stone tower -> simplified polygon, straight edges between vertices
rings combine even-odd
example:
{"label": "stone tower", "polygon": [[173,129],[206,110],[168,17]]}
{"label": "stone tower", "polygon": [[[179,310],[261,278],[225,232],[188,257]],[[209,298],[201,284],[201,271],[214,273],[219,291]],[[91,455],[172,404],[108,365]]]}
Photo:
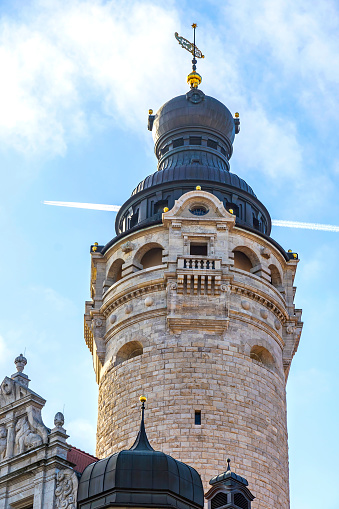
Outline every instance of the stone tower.
{"label": "stone tower", "polygon": [[148,396],[150,415],[147,426],[150,439],[156,447],[199,470],[207,492],[209,479],[225,469],[227,456],[246,475],[256,498],[252,504],[252,509],[289,509],[288,455],[285,386],[291,362],[298,345],[302,327],[300,310],[295,310],[293,282],[298,261],[297,254],[286,251],[270,237],[271,225],[270,215],[248,184],[230,171],[229,162],[240,123],[222,103],[194,87],[188,93],[170,100],[154,115],[150,112],[148,126],[153,134],[159,169],[139,184],[117,214],[116,237],[105,245],[92,245],[91,300],[85,304],[85,340],[92,354],[99,390],[99,408],[97,434],[97,456],[105,457],[131,445],[139,425],[130,421],[130,412],[141,392]]}

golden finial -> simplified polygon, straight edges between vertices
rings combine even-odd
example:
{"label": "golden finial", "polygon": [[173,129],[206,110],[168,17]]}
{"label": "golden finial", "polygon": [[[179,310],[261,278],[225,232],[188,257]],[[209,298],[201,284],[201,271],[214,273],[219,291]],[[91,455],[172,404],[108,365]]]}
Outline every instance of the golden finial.
{"label": "golden finial", "polygon": [[229,211],[230,214],[233,214],[233,209],[230,208]]}
{"label": "golden finial", "polygon": [[153,113],[153,109],[149,109],[149,115],[152,115]]}
{"label": "golden finial", "polygon": [[195,40],[195,31],[197,27],[197,23],[193,23],[192,26],[194,33],[194,40],[193,44],[186,39],[180,36],[175,31],[175,37],[178,41],[181,46],[188,51],[193,54],[192,65],[192,72],[188,75],[187,80],[191,87],[192,88],[197,88],[200,84],[202,80],[201,76],[196,72],[196,66],[197,62],[196,58],[204,58],[204,56],[200,50],[196,47]]}
{"label": "golden finial", "polygon": [[164,207],[163,210],[164,214],[165,213],[169,211],[169,208],[168,207]]}
{"label": "golden finial", "polygon": [[92,248],[92,251],[95,251],[93,252],[97,251],[98,247],[98,243],[96,242],[95,242]]}
{"label": "golden finial", "polygon": [[200,191],[201,190],[201,186],[199,184],[197,187],[196,185],[196,190]]}
{"label": "golden finial", "polygon": [[236,117],[234,118],[239,118],[239,116],[240,116],[238,112],[236,112],[234,116]]}
{"label": "golden finial", "polygon": [[292,253],[292,249],[288,249],[288,252],[291,253]]}
{"label": "golden finial", "polygon": [[142,395],[139,397],[139,400],[141,403],[145,403],[147,400],[146,396]]}

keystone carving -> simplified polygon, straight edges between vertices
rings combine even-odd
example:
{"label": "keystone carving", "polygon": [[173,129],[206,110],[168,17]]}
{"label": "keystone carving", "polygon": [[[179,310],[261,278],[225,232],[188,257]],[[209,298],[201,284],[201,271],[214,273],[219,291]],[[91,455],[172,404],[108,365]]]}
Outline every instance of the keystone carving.
{"label": "keystone carving", "polygon": [[56,475],[55,503],[56,509],[76,509],[77,503],[77,492],[78,482],[75,474],[73,471],[64,469],[59,471]]}
{"label": "keystone carving", "polygon": [[125,253],[131,252],[135,247],[135,245],[130,241],[128,241],[121,246],[121,250]]}
{"label": "keystone carving", "polygon": [[261,250],[261,256],[266,259],[269,259],[271,255],[269,249],[266,247],[262,247]]}
{"label": "keystone carving", "polygon": [[0,429],[0,461],[5,458],[7,443],[7,429],[3,426],[1,426]]}
{"label": "keystone carving", "polygon": [[154,301],[152,297],[147,297],[145,300],[145,306],[149,307],[153,305]]}

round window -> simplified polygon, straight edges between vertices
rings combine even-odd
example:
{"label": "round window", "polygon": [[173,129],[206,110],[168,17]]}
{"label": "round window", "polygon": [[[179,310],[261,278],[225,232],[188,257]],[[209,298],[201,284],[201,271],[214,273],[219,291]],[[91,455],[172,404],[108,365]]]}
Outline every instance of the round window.
{"label": "round window", "polygon": [[189,209],[192,214],[197,216],[201,216],[205,215],[210,211],[203,205],[196,205]]}

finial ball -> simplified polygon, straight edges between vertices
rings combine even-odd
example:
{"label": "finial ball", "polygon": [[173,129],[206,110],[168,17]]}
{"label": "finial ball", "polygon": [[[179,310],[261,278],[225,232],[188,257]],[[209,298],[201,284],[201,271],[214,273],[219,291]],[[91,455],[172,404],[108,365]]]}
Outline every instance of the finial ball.
{"label": "finial ball", "polygon": [[145,403],[147,400],[146,396],[143,396],[143,395],[139,397],[139,401],[142,403]]}
{"label": "finial ball", "polygon": [[57,412],[54,419],[54,425],[57,427],[62,427],[64,424],[64,417],[63,413],[59,412]]}
{"label": "finial ball", "polygon": [[201,186],[199,184],[197,187],[196,185],[196,190],[200,190],[199,191],[201,190]]}
{"label": "finial ball", "polygon": [[234,118],[239,118],[239,116],[240,116],[238,112],[236,112],[234,116],[236,117]]}
{"label": "finial ball", "polygon": [[152,115],[153,113],[153,109],[149,109],[149,115]]}
{"label": "finial ball", "polygon": [[27,363],[27,359],[22,355],[24,354],[20,354],[15,360],[14,362],[16,366],[17,371],[19,372],[23,372],[24,368]]}
{"label": "finial ball", "polygon": [[169,211],[169,208],[168,207],[164,207],[163,210],[164,214],[165,213]]}

